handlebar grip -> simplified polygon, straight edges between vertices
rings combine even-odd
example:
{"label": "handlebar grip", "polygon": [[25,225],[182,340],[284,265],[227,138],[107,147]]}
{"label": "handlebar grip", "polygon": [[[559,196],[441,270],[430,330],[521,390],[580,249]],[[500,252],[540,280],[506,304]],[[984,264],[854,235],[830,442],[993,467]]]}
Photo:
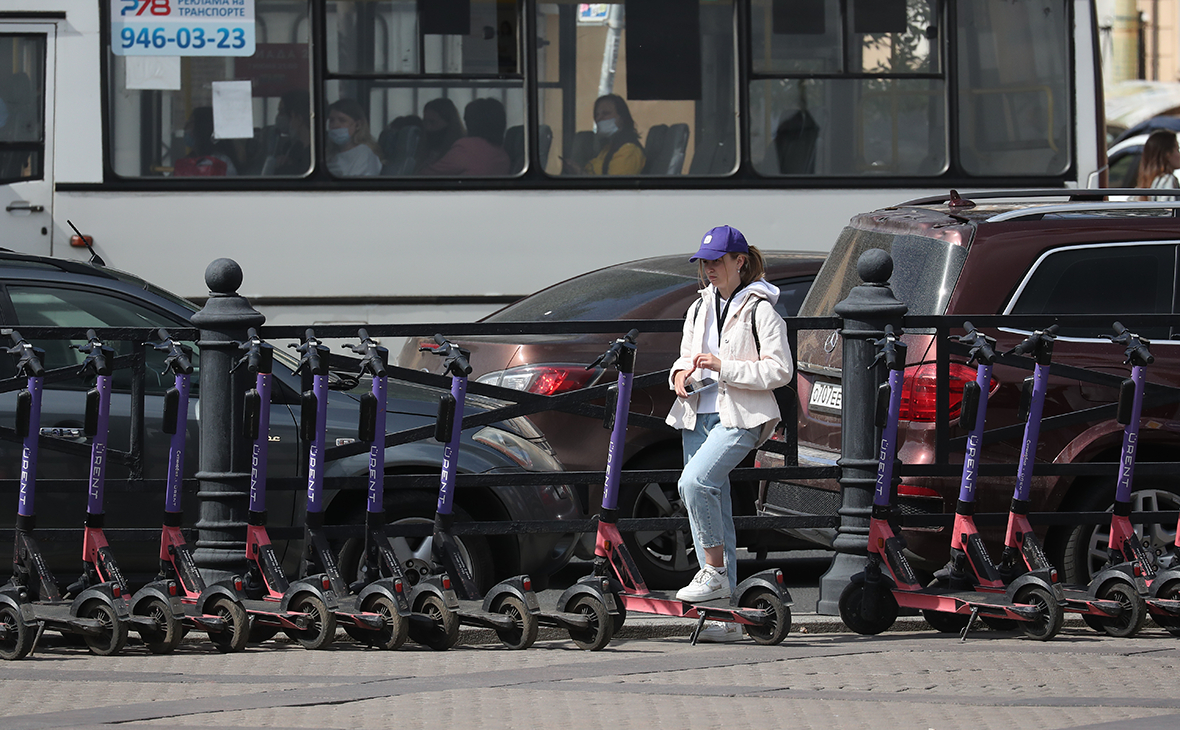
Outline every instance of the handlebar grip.
{"label": "handlebar grip", "polygon": [[15,345],[19,345],[25,341],[24,339],[17,330],[13,329],[10,333],[10,336],[14,344]]}
{"label": "handlebar grip", "polygon": [[1116,336],[1121,336],[1127,333],[1127,329],[1120,322],[1116,321],[1113,324],[1113,328],[1115,332]]}
{"label": "handlebar grip", "polygon": [[365,328],[358,328],[358,338],[363,341],[361,342],[368,341],[371,339]]}

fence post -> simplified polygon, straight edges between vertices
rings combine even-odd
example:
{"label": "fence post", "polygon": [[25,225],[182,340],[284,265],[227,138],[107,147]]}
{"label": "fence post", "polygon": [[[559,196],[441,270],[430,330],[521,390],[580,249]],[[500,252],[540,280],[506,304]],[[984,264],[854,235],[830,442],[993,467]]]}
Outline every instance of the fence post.
{"label": "fence post", "polygon": [[194,556],[208,579],[217,580],[243,572],[245,565],[245,533],[249,472],[249,452],[243,447],[243,399],[247,374],[244,368],[231,375],[230,370],[238,358],[238,342],[245,339],[248,328],[260,326],[266,318],[251,307],[247,299],[236,294],[244,278],[240,266],[230,258],[220,258],[210,263],[205,272],[205,280],[211,294],[201,311],[193,315],[192,323],[200,329],[199,411],[200,415],[198,481],[199,518],[196,524],[198,535]]}
{"label": "fence post", "polygon": [[862,570],[866,559],[869,522],[876,479],[878,449],[874,415],[879,373],[871,367],[876,353],[871,340],[883,337],[885,324],[898,325],[909,307],[895,297],[888,283],[894,267],[891,255],[880,249],[870,249],[862,254],[857,263],[857,271],[864,283],[853,288],[845,299],[834,306],[835,313],[842,318],[842,399],[840,477],[842,503],[839,512],[841,520],[833,546],[837,554],[827,572],[821,577],[817,614],[838,615],[838,598],[852,575]]}

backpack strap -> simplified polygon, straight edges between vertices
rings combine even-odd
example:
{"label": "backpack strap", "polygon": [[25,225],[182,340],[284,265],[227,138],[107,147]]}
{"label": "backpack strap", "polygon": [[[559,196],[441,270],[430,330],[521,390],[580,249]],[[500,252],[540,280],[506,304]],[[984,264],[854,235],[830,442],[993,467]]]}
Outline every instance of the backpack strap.
{"label": "backpack strap", "polygon": [[760,297],[756,297],[751,309],[751,329],[757,352],[761,356],[760,342],[757,330],[756,315],[756,311],[758,306],[762,300]]}

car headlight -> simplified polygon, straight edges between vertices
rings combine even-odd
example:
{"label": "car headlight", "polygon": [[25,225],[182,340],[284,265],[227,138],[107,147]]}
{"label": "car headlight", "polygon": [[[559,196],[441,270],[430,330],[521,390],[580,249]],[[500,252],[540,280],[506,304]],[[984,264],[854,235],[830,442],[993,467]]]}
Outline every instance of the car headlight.
{"label": "car headlight", "polygon": [[562,466],[554,459],[540,450],[533,444],[527,440],[515,434],[491,426],[480,429],[473,436],[473,440],[486,445],[503,454],[522,467],[529,470],[561,470]]}

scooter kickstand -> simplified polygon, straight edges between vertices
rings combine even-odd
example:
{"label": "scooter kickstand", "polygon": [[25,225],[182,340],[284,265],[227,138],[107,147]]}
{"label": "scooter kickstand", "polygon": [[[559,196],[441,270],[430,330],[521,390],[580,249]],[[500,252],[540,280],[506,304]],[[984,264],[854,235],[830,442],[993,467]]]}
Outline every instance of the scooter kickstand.
{"label": "scooter kickstand", "polygon": [[697,644],[699,636],[706,620],[706,614],[702,613],[699,617],[696,625],[691,635],[691,645],[694,646]]}
{"label": "scooter kickstand", "polygon": [[960,641],[965,642],[967,635],[973,626],[978,617],[979,611],[979,607],[973,607],[968,623],[964,627],[960,636]]}

